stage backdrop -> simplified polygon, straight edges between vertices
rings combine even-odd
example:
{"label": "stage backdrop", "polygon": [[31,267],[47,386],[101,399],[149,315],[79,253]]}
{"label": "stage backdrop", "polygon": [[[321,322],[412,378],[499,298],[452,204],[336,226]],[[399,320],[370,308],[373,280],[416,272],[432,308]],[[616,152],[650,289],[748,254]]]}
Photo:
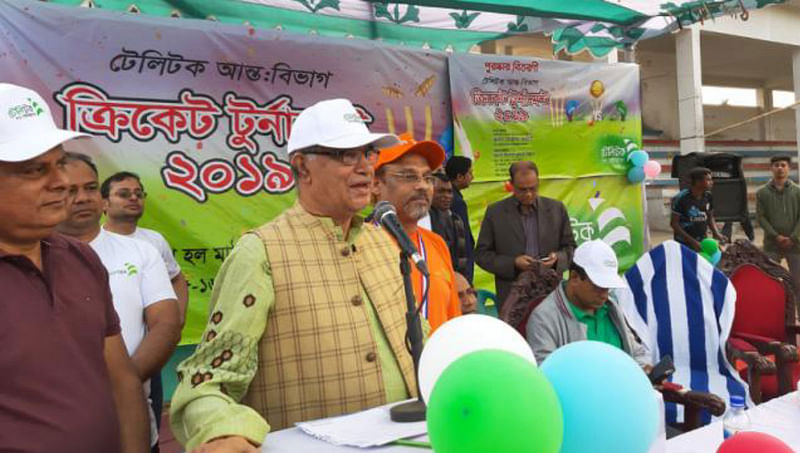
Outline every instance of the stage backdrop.
{"label": "stage backdrop", "polygon": [[0,81],[26,85],[45,96],[60,125],[97,135],[96,139],[69,143],[67,149],[89,154],[98,161],[101,179],[121,169],[140,173],[148,195],[143,225],[161,231],[170,242],[191,286],[190,307],[182,342],[197,343],[207,318],[207,303],[218,267],[241,234],[274,218],[294,202],[293,179],[284,149],[294,117],[304,108],[320,100],[337,97],[351,98],[373,130],[412,131],[416,139],[437,138],[451,121],[445,54],[383,45],[365,40],[314,37],[199,21],[157,18],[15,0],[0,3]]}
{"label": "stage backdrop", "polygon": [[[521,160],[533,160],[540,170],[541,195],[561,200],[566,204],[577,243],[600,238],[612,246],[620,259],[621,268],[628,269],[642,253],[644,246],[644,221],[641,184],[628,184],[626,173],[629,166],[625,159],[627,151],[641,144],[641,122],[638,66],[631,64],[588,64],[509,56],[457,54],[449,57],[449,65],[455,153],[471,157],[474,161],[475,187],[468,192],[471,212],[483,213],[487,204],[509,195],[502,184],[509,179],[509,164]],[[479,273],[476,278],[479,285],[487,285],[492,279],[484,273]],[[477,230],[477,218],[473,222],[473,229]]]}
{"label": "stage backdrop", "polygon": [[[542,167],[542,194],[566,200],[578,241],[599,236],[612,243],[627,267],[642,250],[641,188],[628,184],[622,174],[623,139],[639,141],[638,74],[634,67],[585,65],[465,55],[449,58],[453,70],[453,104],[459,113],[453,129],[447,54],[353,39],[323,38],[200,21],[159,18],[17,0],[0,2],[0,81],[28,86],[45,96],[60,125],[94,134],[97,138],[70,142],[66,149],[91,155],[98,162],[101,179],[121,169],[140,173],[148,195],[143,225],[165,234],[190,283],[190,305],[182,343],[197,343],[206,322],[208,301],[218,268],[242,233],[269,221],[294,202],[293,180],[284,148],[294,119],[302,109],[324,98],[345,97],[351,99],[374,131],[412,132],[416,139],[437,139],[450,144],[456,136],[457,152],[467,153],[466,142],[470,142],[479,181],[465,193],[472,212],[472,228],[475,236],[486,205],[508,195],[503,186],[504,169],[512,159],[532,157]],[[588,85],[596,79],[605,83],[602,114],[590,125],[597,96],[590,95]],[[501,94],[505,100],[489,107],[492,92],[512,88],[527,88],[528,96]],[[490,277],[480,272],[476,285],[494,290]],[[565,110],[574,98],[582,103],[569,120]],[[625,109],[614,105],[619,99],[628,110],[627,116],[611,119]],[[553,88],[544,80],[570,82]],[[562,106],[548,107],[562,96]]]}

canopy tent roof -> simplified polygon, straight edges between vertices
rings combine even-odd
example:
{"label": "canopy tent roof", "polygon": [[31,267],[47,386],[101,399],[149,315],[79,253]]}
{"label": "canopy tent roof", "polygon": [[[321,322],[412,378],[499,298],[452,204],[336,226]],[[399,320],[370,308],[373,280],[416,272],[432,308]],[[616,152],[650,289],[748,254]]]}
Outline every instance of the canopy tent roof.
{"label": "canopy tent roof", "polygon": [[562,51],[572,54],[587,51],[596,57],[604,56],[612,50],[629,47],[638,40],[660,35],[691,24],[730,14],[746,20],[750,10],[787,1],[783,0],[692,0],[408,0],[397,2],[373,0],[71,0],[48,0],[53,3],[109,9],[143,14],[214,20],[230,23],[244,23],[255,28],[275,28],[296,32],[333,36],[375,39],[408,45],[461,51],[481,42],[517,34],[543,32],[551,37],[554,53]]}

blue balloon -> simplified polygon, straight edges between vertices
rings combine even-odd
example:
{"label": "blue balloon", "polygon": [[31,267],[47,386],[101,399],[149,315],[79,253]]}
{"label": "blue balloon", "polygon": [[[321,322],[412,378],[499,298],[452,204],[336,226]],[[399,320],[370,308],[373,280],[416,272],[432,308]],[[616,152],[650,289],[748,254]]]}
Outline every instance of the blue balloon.
{"label": "blue balloon", "polygon": [[717,250],[711,257],[711,264],[714,266],[716,266],[719,262],[722,256],[722,252],[719,250]]}
{"label": "blue balloon", "polygon": [[449,159],[453,154],[454,143],[453,136],[453,126],[451,122],[450,125],[442,132],[437,141],[444,149],[446,154],[446,158]]}
{"label": "blue balloon", "polygon": [[635,167],[630,168],[627,174],[628,179],[632,183],[638,183],[644,180],[646,175],[645,174],[643,167],[637,166],[633,166]]}
{"label": "blue balloon", "polygon": [[580,104],[581,103],[577,100],[568,100],[565,104],[565,111],[567,118],[571,121],[573,116],[575,112],[578,108]]}
{"label": "blue balloon", "polygon": [[627,155],[627,160],[631,162],[634,166],[639,167],[643,167],[649,159],[648,153],[642,150],[636,150]]}
{"label": "blue balloon", "polygon": [[554,388],[561,404],[564,420],[564,439],[560,453],[647,453],[657,433],[661,416],[656,394],[648,378],[636,362],[622,350],[601,342],[589,341],[576,341],[556,350],[541,364],[541,369]]}

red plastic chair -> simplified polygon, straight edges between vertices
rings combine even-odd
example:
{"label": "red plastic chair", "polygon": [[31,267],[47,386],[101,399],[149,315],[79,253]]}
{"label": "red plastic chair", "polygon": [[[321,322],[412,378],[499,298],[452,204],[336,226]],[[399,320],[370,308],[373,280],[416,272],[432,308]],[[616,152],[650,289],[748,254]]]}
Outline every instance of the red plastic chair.
{"label": "red plastic chair", "polygon": [[[794,336],[800,331],[800,327],[791,322],[786,322],[793,318],[794,301],[783,281],[768,274],[754,264],[742,264],[733,271],[730,278],[737,292],[736,311],[730,338],[741,345],[743,342],[750,345],[775,363],[778,372],[774,375],[761,375],[760,389],[764,400],[787,393],[795,389],[796,383],[800,377],[800,365],[797,348],[792,344]],[[746,370],[740,370],[741,374],[746,374]]]}

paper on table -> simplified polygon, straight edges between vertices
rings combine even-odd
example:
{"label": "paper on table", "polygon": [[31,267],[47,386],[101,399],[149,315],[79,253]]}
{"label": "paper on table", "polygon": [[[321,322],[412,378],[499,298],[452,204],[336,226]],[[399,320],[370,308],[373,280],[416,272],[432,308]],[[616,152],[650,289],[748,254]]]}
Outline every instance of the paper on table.
{"label": "paper on table", "polygon": [[390,420],[390,408],[398,403],[391,404],[352,414],[306,422],[296,423],[297,427],[304,432],[316,438],[335,445],[365,448],[385,445],[396,440],[421,435],[427,433],[426,422],[397,423]]}

